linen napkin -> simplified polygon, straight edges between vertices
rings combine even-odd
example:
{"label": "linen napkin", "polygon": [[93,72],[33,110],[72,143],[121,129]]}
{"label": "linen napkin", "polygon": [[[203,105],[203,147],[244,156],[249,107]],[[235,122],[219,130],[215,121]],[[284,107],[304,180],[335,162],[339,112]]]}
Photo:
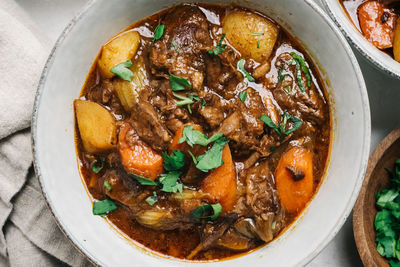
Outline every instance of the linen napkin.
{"label": "linen napkin", "polygon": [[90,266],[91,264],[84,255],[80,254],[59,229],[43,198],[37,179],[34,175],[32,164],[31,139],[29,130],[35,93],[43,66],[50,50],[49,41],[34,27],[29,18],[13,0],[0,0],[0,161],[0,266]]}

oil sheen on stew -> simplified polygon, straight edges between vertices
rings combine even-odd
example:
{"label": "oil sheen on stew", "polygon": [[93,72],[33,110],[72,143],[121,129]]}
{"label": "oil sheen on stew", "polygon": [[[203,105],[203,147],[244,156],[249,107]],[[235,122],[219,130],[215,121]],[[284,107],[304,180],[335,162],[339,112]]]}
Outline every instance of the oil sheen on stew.
{"label": "oil sheen on stew", "polygon": [[178,258],[194,260],[222,259],[250,251],[273,240],[289,226],[302,211],[314,195],[325,172],[330,145],[331,121],[328,99],[316,69],[302,48],[276,23],[260,12],[239,7],[195,4],[182,4],[170,8],[135,23],[125,31],[110,39],[102,48],[89,74],[81,95],[75,102],[77,147],[80,169],[88,190],[94,198],[93,214],[107,217],[112,223],[132,239],[157,252]]}

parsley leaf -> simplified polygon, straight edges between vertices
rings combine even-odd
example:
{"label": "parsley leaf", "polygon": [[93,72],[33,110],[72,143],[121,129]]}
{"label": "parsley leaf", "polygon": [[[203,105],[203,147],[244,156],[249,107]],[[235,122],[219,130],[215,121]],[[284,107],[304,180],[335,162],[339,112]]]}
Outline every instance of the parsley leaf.
{"label": "parsley leaf", "polygon": [[215,142],[211,148],[203,154],[197,157],[196,159],[197,163],[196,164],[196,168],[204,172],[207,172],[214,169],[219,167],[224,163],[222,159],[222,151],[225,146],[228,142],[223,136],[220,136]]}
{"label": "parsley leaf", "polygon": [[165,192],[176,193],[178,190],[182,195],[183,185],[183,184],[177,182],[181,173],[181,172],[176,171],[172,171],[166,174],[161,174],[159,180],[159,181],[162,186],[161,190]]}
{"label": "parsley leaf", "polygon": [[248,81],[253,82],[255,81],[254,77],[253,77],[245,70],[244,66],[245,62],[244,58],[242,58],[238,61],[237,66],[237,68],[243,75]]}
{"label": "parsley leaf", "polygon": [[161,25],[163,24],[159,25],[155,28],[154,33],[154,38],[152,42],[153,43],[161,38],[164,33],[165,25]]}
{"label": "parsley leaf", "polygon": [[224,52],[227,46],[227,44],[222,45],[222,42],[226,35],[227,34],[223,33],[222,36],[219,41],[215,49],[211,50],[209,50],[209,54],[214,55],[218,55],[220,53]]}
{"label": "parsley leaf", "polygon": [[132,62],[133,61],[129,60],[128,61],[121,63],[111,68],[110,72],[115,74],[122,79],[126,81],[131,81],[133,76],[133,72],[128,68],[132,66]]}
{"label": "parsley leaf", "polygon": [[175,40],[174,39],[171,43],[177,53],[180,54],[180,49],[179,49],[177,44]]}
{"label": "parsley leaf", "polygon": [[162,152],[162,156],[164,161],[164,169],[168,171],[175,171],[180,169],[184,167],[186,159],[184,152],[180,150],[172,150],[172,154],[170,155],[169,156],[167,152]]}
{"label": "parsley leaf", "polygon": [[[293,132],[297,130],[302,124],[301,120],[293,116],[286,111],[284,111],[284,115],[283,113],[281,120],[282,119],[277,125],[273,122],[271,118],[264,114],[259,117],[259,119],[263,121],[266,125],[276,131],[281,137],[284,133],[284,135],[288,135]],[[287,124],[289,120],[293,123],[293,127],[287,130],[286,131],[287,125]]]}
{"label": "parsley leaf", "polygon": [[303,57],[293,52],[291,52],[290,55],[292,56],[296,63],[296,79],[301,91],[304,92],[305,92],[305,88],[303,83],[302,80],[301,71],[303,72],[307,79],[307,87],[311,87],[311,75],[308,67]]}
{"label": "parsley leaf", "polygon": [[184,78],[178,77],[172,74],[170,74],[170,85],[172,90],[175,91],[183,91],[187,88],[193,89],[189,82]]}
{"label": "parsley leaf", "polygon": [[92,171],[97,174],[98,173],[103,169],[104,165],[104,161],[102,160],[94,160],[92,164]]}
{"label": "parsley leaf", "polygon": [[[217,203],[218,204],[214,204],[210,205],[210,204],[203,205],[199,207],[194,211],[193,210],[192,216],[197,219],[208,219],[214,220],[218,218],[222,212],[222,208],[221,204]],[[213,213],[210,215],[204,215],[206,213],[208,214]]]}
{"label": "parsley leaf", "polygon": [[281,134],[279,130],[279,127],[273,122],[271,118],[264,114],[260,116],[259,119],[264,122],[267,126],[275,130],[278,134],[278,135],[282,135]]}
{"label": "parsley leaf", "polygon": [[116,209],[117,209],[117,207],[113,201],[109,199],[106,199],[102,201],[97,201],[93,203],[93,209],[92,211],[93,215],[99,215],[103,216],[107,214],[107,213]]}
{"label": "parsley leaf", "polygon": [[155,191],[153,191],[153,195],[146,198],[145,200],[148,204],[152,206],[158,201],[158,197]]}
{"label": "parsley leaf", "polygon": [[104,183],[103,184],[105,188],[109,191],[113,190],[112,189],[112,188],[109,182],[108,181],[104,181]]}
{"label": "parsley leaf", "polygon": [[244,91],[240,93],[239,96],[240,99],[242,103],[245,102],[245,101],[247,97],[247,91]]}
{"label": "parsley leaf", "polygon": [[217,133],[212,136],[212,137],[208,138],[207,135],[206,135],[199,131],[194,129],[194,126],[190,125],[186,125],[188,126],[185,126],[182,133],[182,137],[179,139],[178,144],[185,142],[190,146],[193,147],[195,144],[203,146],[206,146],[211,143],[222,137],[224,135],[221,133]]}
{"label": "parsley leaf", "polygon": [[156,186],[158,185],[157,182],[154,181],[144,177],[131,173],[129,173],[129,175],[136,179],[141,185],[145,185]]}

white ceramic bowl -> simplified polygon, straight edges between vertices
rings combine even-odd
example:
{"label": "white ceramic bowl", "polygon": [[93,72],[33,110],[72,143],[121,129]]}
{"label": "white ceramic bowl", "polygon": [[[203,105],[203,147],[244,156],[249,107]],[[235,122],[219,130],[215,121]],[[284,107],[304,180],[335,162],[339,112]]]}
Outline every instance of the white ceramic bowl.
{"label": "white ceramic bowl", "polygon": [[340,4],[339,0],[320,0],[324,6],[326,10],[348,40],[364,57],[368,59],[370,63],[378,69],[396,78],[400,79],[400,63],[396,61],[390,56],[380,50],[370,43],[352,23],[350,19],[347,16],[344,9]]}
{"label": "white ceramic bowl", "polygon": [[[59,39],[45,67],[36,97],[32,125],[34,164],[45,197],[54,215],[63,231],[74,243],[84,253],[95,263],[106,266],[179,266],[194,265],[192,263],[164,257],[147,251],[125,238],[105,220],[91,214],[91,201],[79,176],[74,143],[74,125],[73,100],[78,97],[86,76],[102,44],[112,36],[134,22],[180,1],[158,0],[98,0],[90,3],[69,25]],[[239,4],[257,9],[267,14],[278,22],[302,43],[317,65],[326,83],[332,108],[333,129],[331,155],[326,177],[315,197],[297,221],[282,235],[271,243],[251,253],[234,259],[202,264],[217,266],[289,266],[305,264],[318,254],[340,229],[350,212],[360,189],[367,163],[370,143],[370,114],[367,94],[362,75],[353,53],[338,29],[312,0],[250,0]],[[230,3],[227,1],[217,1],[217,3]]]}

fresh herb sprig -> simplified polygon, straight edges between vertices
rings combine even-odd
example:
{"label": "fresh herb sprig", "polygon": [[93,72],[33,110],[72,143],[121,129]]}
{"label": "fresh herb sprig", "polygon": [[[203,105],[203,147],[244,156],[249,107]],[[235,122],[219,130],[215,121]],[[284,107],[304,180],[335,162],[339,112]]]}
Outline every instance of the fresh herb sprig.
{"label": "fresh herb sprig", "polygon": [[222,212],[222,208],[221,204],[217,203],[218,204],[214,204],[210,205],[210,204],[203,205],[199,207],[194,211],[193,210],[192,216],[197,219],[207,219],[214,220],[218,218]]}
{"label": "fresh herb sprig", "polygon": [[205,104],[205,99],[198,96],[194,94],[188,94],[187,97],[174,93],[172,93],[174,97],[175,97],[181,100],[176,103],[177,106],[182,106],[186,105],[188,110],[189,114],[192,114],[191,106],[189,106],[195,102],[193,101],[202,101],[201,106],[201,108],[203,108]]}
{"label": "fresh herb sprig", "polygon": [[311,76],[310,71],[303,57],[298,54],[294,52],[291,52],[290,54],[293,58],[296,63],[296,79],[298,84],[301,91],[302,92],[304,93],[306,89],[302,80],[302,71],[306,77],[307,81],[307,87],[311,87]]}
{"label": "fresh herb sprig", "polygon": [[105,200],[93,202],[93,208],[92,212],[94,216],[95,215],[106,216],[108,212],[115,210],[117,207],[115,203],[111,200],[109,199],[105,199]]}
{"label": "fresh herb sprig", "polygon": [[[288,135],[297,130],[302,125],[302,121],[298,118],[293,116],[286,111],[284,111],[283,116],[282,114],[281,120],[277,125],[273,122],[271,118],[264,114],[259,117],[259,119],[263,121],[267,126],[271,128],[276,132],[277,132],[279,136]],[[293,127],[291,128],[286,130],[288,123],[289,120],[293,123]]]}
{"label": "fresh herb sprig", "polygon": [[166,26],[161,24],[157,26],[154,31],[154,37],[152,43],[156,42],[157,40],[161,39],[162,35],[163,36],[165,28],[165,27]]}
{"label": "fresh herb sprig", "polygon": [[128,60],[117,65],[112,68],[111,68],[110,72],[117,75],[117,76],[126,81],[131,81],[134,74],[133,73],[133,72],[128,68],[132,66],[132,61],[130,60]]}
{"label": "fresh herb sprig", "polygon": [[239,95],[239,97],[242,103],[245,102],[245,101],[247,97],[247,91],[242,91]]}
{"label": "fresh herb sprig", "polygon": [[148,204],[152,206],[158,201],[158,197],[155,191],[153,191],[153,195],[146,198],[145,200]]}
{"label": "fresh herb sprig", "polygon": [[194,129],[194,126],[190,125],[186,125],[188,126],[185,126],[182,133],[182,137],[179,139],[178,144],[185,142],[191,147],[192,147],[197,144],[197,145],[206,146],[215,141],[223,136],[223,134],[221,133],[217,133],[212,136],[209,139],[206,135],[199,131]]}
{"label": "fresh herb sprig", "polygon": [[245,62],[244,58],[242,58],[238,61],[237,66],[237,68],[243,75],[247,80],[251,82],[255,82],[254,76],[253,78],[245,69],[244,66]]}
{"label": "fresh herb sprig", "polygon": [[172,74],[170,74],[170,85],[172,90],[175,91],[183,91],[187,89],[185,88],[193,89],[189,82],[189,81],[184,78],[178,77]]}
{"label": "fresh herb sprig", "polygon": [[94,160],[92,163],[92,167],[91,167],[93,172],[97,174],[104,168],[104,161],[100,159],[101,160]]}
{"label": "fresh herb sprig", "polygon": [[223,33],[222,36],[219,41],[215,49],[211,50],[209,50],[209,53],[212,55],[217,55],[225,51],[225,50],[227,46],[227,44],[222,45],[222,41],[223,41],[226,35],[227,34]]}

